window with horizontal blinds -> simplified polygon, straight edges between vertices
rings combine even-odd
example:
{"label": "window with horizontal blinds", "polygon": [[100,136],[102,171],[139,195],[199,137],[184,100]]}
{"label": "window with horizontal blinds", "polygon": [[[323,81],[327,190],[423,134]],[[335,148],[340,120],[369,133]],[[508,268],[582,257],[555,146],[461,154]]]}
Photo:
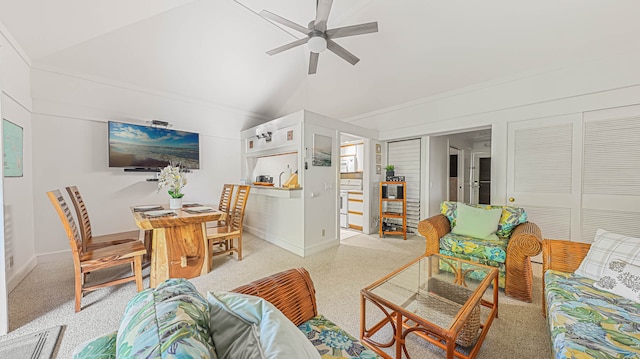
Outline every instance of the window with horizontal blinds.
{"label": "window with horizontal blinds", "polygon": [[417,233],[417,227],[420,217],[420,209],[421,205],[420,200],[421,146],[421,139],[412,139],[410,140],[395,141],[387,143],[387,163],[395,166],[395,176],[405,176],[407,199],[407,231]]}

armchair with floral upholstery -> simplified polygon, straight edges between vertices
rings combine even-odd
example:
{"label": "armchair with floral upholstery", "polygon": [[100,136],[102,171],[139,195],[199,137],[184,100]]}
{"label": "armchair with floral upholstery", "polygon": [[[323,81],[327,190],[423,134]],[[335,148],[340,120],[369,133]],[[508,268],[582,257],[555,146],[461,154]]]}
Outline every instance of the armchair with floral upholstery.
{"label": "armchair with floral upholstery", "polygon": [[[440,207],[442,213],[421,221],[418,226],[418,230],[426,239],[426,254],[433,254],[439,253],[499,268],[499,286],[505,290],[505,294],[516,299],[528,302],[532,302],[532,284],[533,278],[531,264],[531,257],[540,254],[542,247],[542,238],[540,229],[536,224],[527,221],[527,215],[523,208],[506,206],[484,205],[470,205],[460,206],[459,202],[444,201]],[[497,208],[502,210],[495,218],[498,222],[493,234],[482,238],[456,233],[455,227],[458,220],[458,207],[467,208],[483,209],[495,212]],[[482,227],[488,225],[485,219],[480,222],[465,223],[465,227],[474,226]],[[465,208],[465,218],[469,218],[469,210]],[[470,273],[472,279],[477,273]],[[463,224],[459,223],[462,229]]]}

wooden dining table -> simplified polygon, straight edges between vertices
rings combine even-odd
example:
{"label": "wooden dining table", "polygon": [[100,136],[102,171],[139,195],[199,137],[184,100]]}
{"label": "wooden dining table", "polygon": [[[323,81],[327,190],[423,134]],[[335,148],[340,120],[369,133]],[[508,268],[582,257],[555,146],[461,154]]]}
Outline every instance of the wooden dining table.
{"label": "wooden dining table", "polygon": [[[150,287],[154,288],[168,278],[193,278],[209,272],[208,247],[205,223],[211,221],[226,220],[226,214],[209,205],[212,211],[197,212],[193,211],[194,206],[170,210],[166,204],[156,206],[135,206],[131,208],[136,224],[142,231],[147,233],[151,232],[150,275]],[[153,216],[160,211],[166,211],[167,215]]]}

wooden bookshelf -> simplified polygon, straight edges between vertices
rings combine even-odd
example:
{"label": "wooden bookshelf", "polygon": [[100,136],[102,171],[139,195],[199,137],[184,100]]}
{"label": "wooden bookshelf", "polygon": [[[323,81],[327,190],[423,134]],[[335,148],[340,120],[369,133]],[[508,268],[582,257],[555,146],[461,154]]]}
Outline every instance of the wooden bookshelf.
{"label": "wooden bookshelf", "polygon": [[[380,214],[379,235],[381,238],[385,235],[402,235],[406,241],[407,218],[406,217],[407,208],[406,203],[406,182],[398,182],[384,181],[380,182],[379,199],[379,210]],[[391,219],[391,221],[385,221],[385,219]]]}

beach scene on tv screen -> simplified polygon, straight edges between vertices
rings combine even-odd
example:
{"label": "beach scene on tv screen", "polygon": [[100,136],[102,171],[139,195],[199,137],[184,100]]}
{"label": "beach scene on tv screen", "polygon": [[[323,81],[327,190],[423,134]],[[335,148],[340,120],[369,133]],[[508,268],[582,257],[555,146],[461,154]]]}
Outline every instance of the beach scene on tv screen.
{"label": "beach scene on tv screen", "polygon": [[109,122],[109,167],[141,167],[148,168],[163,167],[170,163],[179,163],[183,168],[199,169],[199,135],[195,133],[116,122]]}

